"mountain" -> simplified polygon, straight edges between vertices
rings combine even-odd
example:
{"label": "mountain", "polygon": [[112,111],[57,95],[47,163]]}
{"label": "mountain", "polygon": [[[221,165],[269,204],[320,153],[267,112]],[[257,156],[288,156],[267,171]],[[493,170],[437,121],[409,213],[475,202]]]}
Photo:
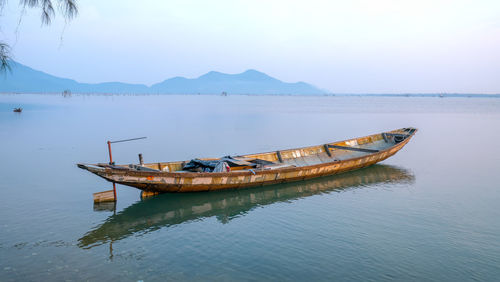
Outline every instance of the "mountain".
{"label": "mountain", "polygon": [[93,84],[85,83],[80,83],[74,80],[54,76],[31,68],[16,62],[11,61],[11,71],[0,75],[0,92],[35,93],[59,93],[69,89],[72,93],[115,93],[120,94],[124,93],[141,94],[219,94],[223,92],[231,94],[325,94],[325,92],[309,84],[303,82],[291,83],[286,83],[255,70],[248,70],[239,74],[228,74],[212,71],[197,78],[191,79],[180,77],[174,77],[148,87],[142,84],[132,84],[117,82],[110,82]]}
{"label": "mountain", "polygon": [[0,74],[0,92],[42,93],[57,93],[66,90],[70,90],[74,93],[147,93],[149,89],[146,85],[134,84],[129,84],[117,82],[111,82],[94,84],[80,83],[74,80],[64,78],[60,78],[31,68],[16,62],[10,61],[11,71],[4,74]]}
{"label": "mountain", "polygon": [[155,93],[187,93],[191,94],[200,93],[220,93],[224,91],[231,94],[324,94],[325,92],[318,89],[313,86],[303,82],[291,83],[286,83],[255,70],[248,70],[239,74],[227,74],[213,71],[194,79],[190,79],[179,77],[168,79],[160,83],[152,85],[151,88]]}

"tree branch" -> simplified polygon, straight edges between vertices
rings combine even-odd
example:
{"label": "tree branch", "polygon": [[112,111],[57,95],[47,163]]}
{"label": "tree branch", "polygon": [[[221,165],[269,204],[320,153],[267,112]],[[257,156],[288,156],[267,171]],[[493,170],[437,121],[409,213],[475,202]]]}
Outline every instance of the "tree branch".
{"label": "tree branch", "polygon": [[[19,0],[20,4],[24,9],[29,8],[39,8],[41,11],[41,19],[42,25],[49,25],[55,15],[53,1],[57,1],[59,5],[59,10],[62,15],[66,20],[70,20],[77,16],[78,12],[78,8],[76,4],[76,0]],[[0,41],[0,73],[6,72],[7,70],[11,70],[9,63],[11,59],[10,54],[10,46],[6,43]],[[8,0],[0,0],[0,8],[2,8]]]}
{"label": "tree branch", "polygon": [[[50,24],[52,19],[55,15],[53,0],[20,0],[20,5],[26,8],[41,8],[41,16],[42,24],[46,25]],[[59,4],[60,11],[63,17],[69,20],[75,17],[78,13],[78,9],[76,4],[76,0],[58,0]],[[1,1],[7,1],[5,0],[0,0]]]}
{"label": "tree branch", "polygon": [[3,73],[11,70],[11,68],[9,64],[10,56],[10,47],[6,44],[2,42],[0,42],[0,73]]}

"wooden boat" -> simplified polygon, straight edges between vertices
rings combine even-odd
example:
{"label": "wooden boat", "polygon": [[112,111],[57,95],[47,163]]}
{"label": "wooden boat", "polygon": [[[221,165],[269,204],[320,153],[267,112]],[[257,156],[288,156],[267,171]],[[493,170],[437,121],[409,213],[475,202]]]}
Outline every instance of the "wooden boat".
{"label": "wooden boat", "polygon": [[241,188],[296,181],[341,173],[368,166],[384,160],[398,152],[402,147],[406,145],[416,132],[417,128],[403,128],[388,132],[315,146],[263,153],[213,159],[200,159],[206,161],[217,161],[228,160],[231,164],[230,171],[216,172],[194,172],[185,170],[188,161],[150,163],[138,165],[132,164],[126,165],[104,164],[78,164],[78,167],[89,171],[111,182],[122,184],[151,192],[194,192]]}

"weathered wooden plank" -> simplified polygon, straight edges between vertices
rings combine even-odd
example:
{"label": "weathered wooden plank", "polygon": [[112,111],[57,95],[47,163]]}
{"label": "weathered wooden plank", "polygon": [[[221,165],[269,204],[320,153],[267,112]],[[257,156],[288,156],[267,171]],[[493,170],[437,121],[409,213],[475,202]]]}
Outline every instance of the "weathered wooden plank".
{"label": "weathered wooden plank", "polygon": [[374,153],[379,152],[379,150],[368,149],[353,147],[344,146],[334,145],[328,145],[328,147],[338,149],[344,150],[357,151],[361,152]]}
{"label": "weathered wooden plank", "polygon": [[115,201],[114,193],[113,190],[110,190],[106,191],[94,193],[93,192],[93,196],[94,202],[110,202]]}

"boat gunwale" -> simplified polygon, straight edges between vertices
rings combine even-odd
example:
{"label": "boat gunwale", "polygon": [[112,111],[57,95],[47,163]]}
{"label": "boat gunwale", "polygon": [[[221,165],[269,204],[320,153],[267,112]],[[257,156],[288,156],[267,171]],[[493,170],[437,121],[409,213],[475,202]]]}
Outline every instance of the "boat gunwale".
{"label": "boat gunwale", "polygon": [[[293,172],[294,171],[319,168],[334,164],[341,164],[346,162],[355,161],[369,157],[383,154],[399,146],[398,152],[415,135],[418,130],[418,128],[408,127],[415,130],[402,141],[382,150],[357,157],[346,159],[311,165],[303,166],[295,166],[264,170],[242,170],[226,172],[178,172],[156,171],[137,171],[124,169],[104,168],[100,167],[96,164],[83,164],[87,170],[96,173],[108,175],[125,175],[141,177],[163,177],[186,178],[213,177],[242,176],[281,173]],[[384,133],[388,133],[400,131],[406,128],[401,128],[395,130],[379,133],[338,141],[331,142],[326,144],[333,144],[345,142],[353,140],[375,136]],[[306,149],[320,146],[322,145],[316,145],[312,146],[302,147],[291,149],[286,149],[281,151]],[[251,154],[242,155],[242,157],[250,155],[265,154],[275,153],[277,151],[270,151],[270,152]],[[174,161],[168,163],[183,162],[185,161]],[[154,180],[148,181],[153,184]],[[95,166],[93,167],[88,167],[88,165]]]}

